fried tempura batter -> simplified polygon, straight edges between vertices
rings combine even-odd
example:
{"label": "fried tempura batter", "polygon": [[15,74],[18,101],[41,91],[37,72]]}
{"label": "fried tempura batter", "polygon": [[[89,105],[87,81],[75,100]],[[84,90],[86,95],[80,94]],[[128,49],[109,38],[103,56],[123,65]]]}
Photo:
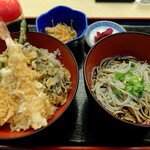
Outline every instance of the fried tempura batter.
{"label": "fried tempura batter", "polygon": [[[14,42],[11,38],[8,31],[7,30],[3,24],[4,23],[0,23],[0,37],[5,40],[7,47],[8,54],[5,56],[4,54],[0,56],[0,61],[3,60],[4,66],[0,71],[0,126],[1,126],[6,123],[6,122],[10,124],[11,131],[15,131],[26,130],[30,128],[37,129],[38,129],[47,125],[47,120],[50,119],[55,112],[57,108],[57,106],[50,101],[48,94],[44,91],[46,91],[46,87],[39,81],[38,82],[39,76],[39,72],[38,72],[34,69],[31,67],[29,67],[29,63],[31,63],[29,59],[25,54],[23,50],[23,45]],[[69,76],[69,80],[70,78],[70,74],[68,74]],[[62,77],[62,72],[61,75]]]}

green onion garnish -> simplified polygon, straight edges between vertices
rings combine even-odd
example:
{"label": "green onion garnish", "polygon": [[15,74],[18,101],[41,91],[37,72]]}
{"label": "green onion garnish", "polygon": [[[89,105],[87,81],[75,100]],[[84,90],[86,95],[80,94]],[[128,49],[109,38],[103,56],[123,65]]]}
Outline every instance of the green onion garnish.
{"label": "green onion garnish", "polygon": [[123,93],[119,90],[114,90],[114,93],[118,95],[121,95]]}
{"label": "green onion garnish", "polygon": [[[134,96],[139,97],[137,98],[142,98],[144,92],[146,92],[144,85],[144,79],[138,76],[134,75],[133,74],[131,70],[130,70],[125,73],[119,73],[115,74],[115,78],[118,80],[119,80],[125,84],[125,90]],[[113,91],[118,95],[122,94],[121,93],[121,92],[117,90]]]}

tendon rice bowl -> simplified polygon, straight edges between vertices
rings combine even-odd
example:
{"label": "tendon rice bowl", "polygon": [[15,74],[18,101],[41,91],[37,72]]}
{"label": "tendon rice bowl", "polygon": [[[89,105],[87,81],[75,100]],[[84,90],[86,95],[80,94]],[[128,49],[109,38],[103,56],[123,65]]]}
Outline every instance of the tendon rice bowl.
{"label": "tendon rice bowl", "polygon": [[7,50],[0,55],[0,67],[1,65],[0,73],[0,77],[1,81],[0,86],[0,93],[1,91],[0,97],[1,101],[0,102],[0,124],[2,127],[6,122],[10,124],[11,131],[15,131],[26,130],[32,128],[36,130],[47,125],[48,123],[47,121],[52,117],[57,109],[66,102],[67,97],[69,92],[71,88],[71,79],[70,81],[71,76],[69,71],[64,67],[56,57],[61,57],[58,49],[53,53],[49,53],[47,49],[37,48],[27,43],[23,45],[17,43],[13,43],[10,39],[7,44]]}

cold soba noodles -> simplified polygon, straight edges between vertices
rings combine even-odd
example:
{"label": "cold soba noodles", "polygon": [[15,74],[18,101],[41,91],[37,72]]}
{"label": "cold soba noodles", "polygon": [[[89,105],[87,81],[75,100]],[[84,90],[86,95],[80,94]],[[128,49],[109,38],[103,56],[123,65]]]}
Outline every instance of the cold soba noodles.
{"label": "cold soba noodles", "polygon": [[109,111],[116,116],[120,117],[120,118],[134,123],[149,124],[150,124],[150,65],[145,61],[141,61],[131,56],[126,56],[122,57],[118,57],[108,58],[102,61],[99,66],[97,66],[93,69],[92,76],[92,84],[91,88],[97,100]]}

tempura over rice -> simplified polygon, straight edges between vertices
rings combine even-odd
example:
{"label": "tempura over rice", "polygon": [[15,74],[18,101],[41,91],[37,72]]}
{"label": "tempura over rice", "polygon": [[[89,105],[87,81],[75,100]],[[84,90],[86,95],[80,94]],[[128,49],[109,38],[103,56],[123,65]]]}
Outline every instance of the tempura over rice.
{"label": "tempura over rice", "polygon": [[0,37],[5,40],[7,46],[7,50],[2,54],[0,56],[1,69],[0,70],[0,127],[6,123],[10,124],[11,131],[15,131],[26,130],[32,128],[36,130],[47,125],[47,121],[52,117],[58,107],[66,102],[69,90],[71,89],[71,82],[70,80],[71,76],[69,72],[56,58],[56,54],[50,53],[44,49],[40,49],[33,46],[26,42],[26,43],[22,45],[17,43],[12,40],[10,36],[3,23],[0,23]]}

